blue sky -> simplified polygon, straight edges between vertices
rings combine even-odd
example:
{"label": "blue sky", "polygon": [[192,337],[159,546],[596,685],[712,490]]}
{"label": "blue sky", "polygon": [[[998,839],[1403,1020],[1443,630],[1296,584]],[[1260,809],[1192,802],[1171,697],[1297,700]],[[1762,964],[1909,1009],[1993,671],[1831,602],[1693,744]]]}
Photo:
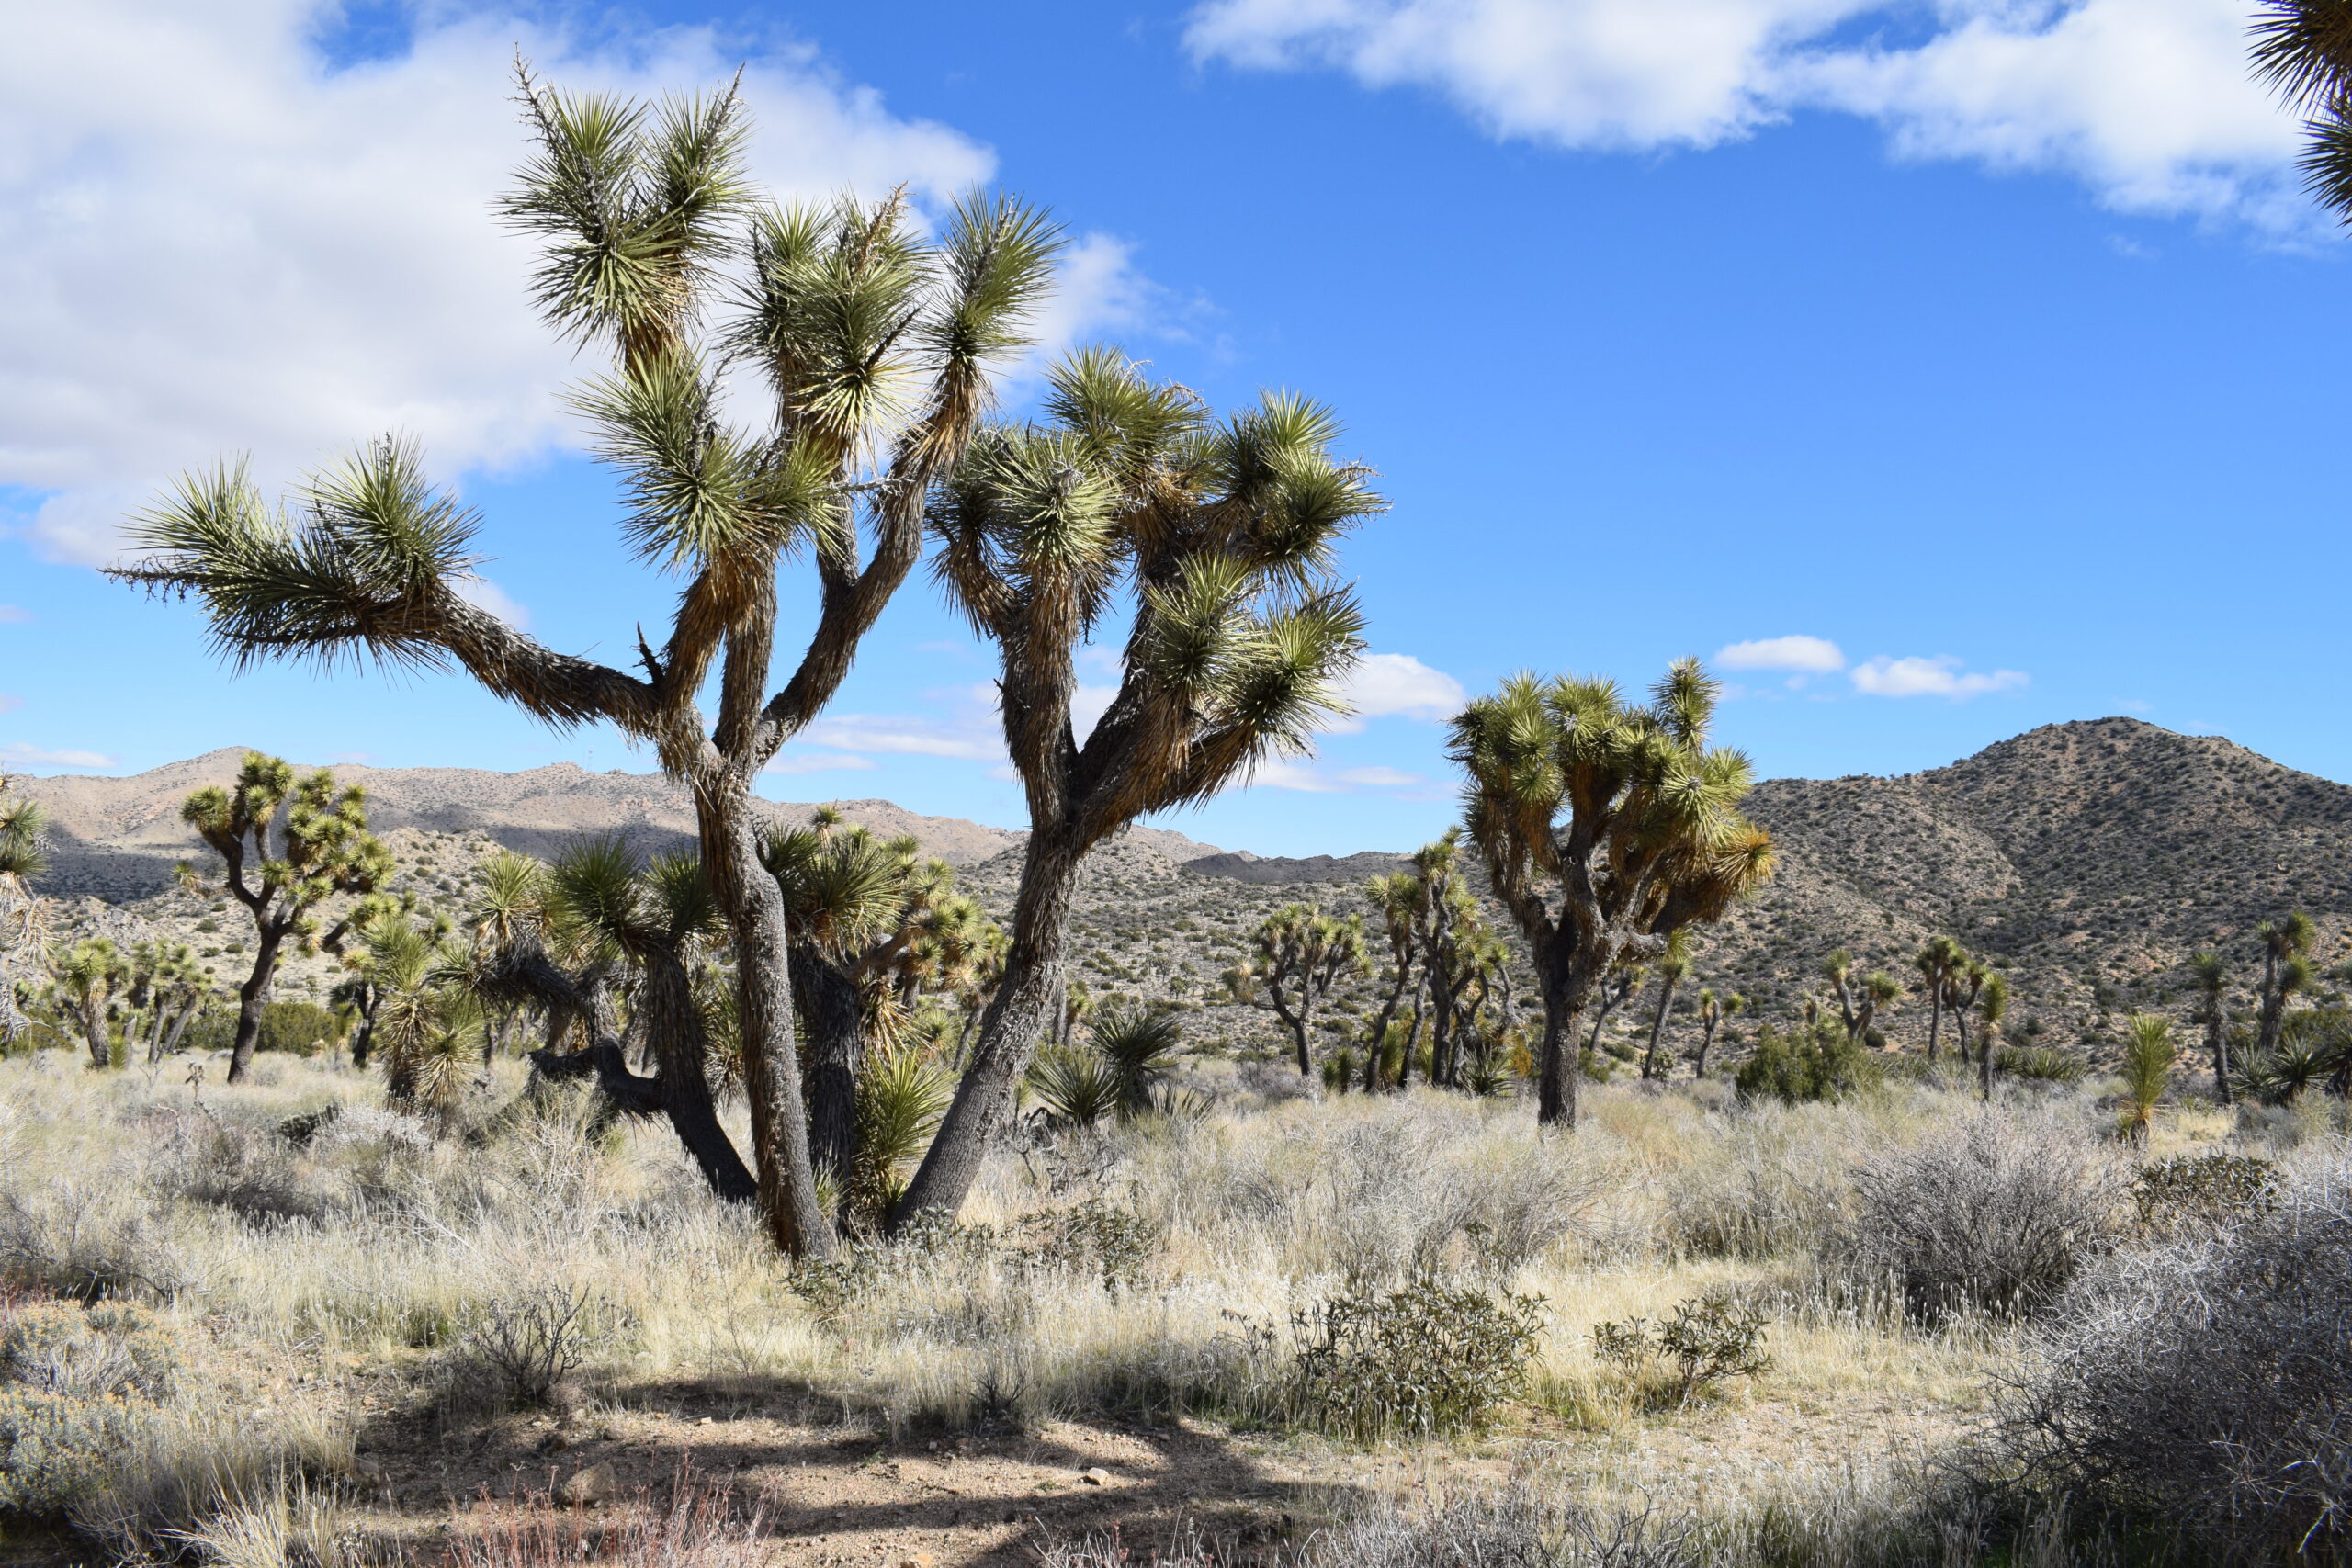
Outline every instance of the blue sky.
{"label": "blue sky", "polygon": [[[2343,662],[2337,360],[2349,321],[2343,247],[2291,188],[2292,126],[2243,80],[2238,0],[1214,0],[1210,5],[324,6],[306,0],[227,0],[193,22],[167,4],[104,0],[31,22],[0,67],[0,768],[129,772],[228,743],[390,765],[650,767],[611,734],[549,735],[452,678],[221,670],[186,608],[148,604],[96,576],[122,513],[178,468],[245,448],[273,483],[383,427],[413,431],[485,521],[495,592],[550,643],[618,659],[669,594],[614,543],[609,491],[559,408],[570,364],[520,305],[521,250],[483,212],[519,146],[499,73],[518,41],[558,80],[648,89],[701,85],[748,61],[763,177],[786,192],[909,183],[922,204],[988,180],[1053,206],[1075,241],[1052,344],[1110,338],[1224,406],[1288,385],[1333,402],[1394,504],[1346,553],[1372,620],[1363,718],[1306,763],[1168,825],[1261,853],[1407,846],[1441,829],[1453,809],[1438,719],[1450,701],[1517,668],[1594,670],[1642,683],[1680,653],[1714,656],[1735,687],[1721,728],[1770,774],[1901,773],[1941,764],[2035,724],[2121,713],[2230,738],[2310,772],[2352,780],[2332,670]],[[918,579],[887,615],[831,717],[767,784],[780,798],[885,795],[919,809],[1020,825],[996,749],[985,657]]]}

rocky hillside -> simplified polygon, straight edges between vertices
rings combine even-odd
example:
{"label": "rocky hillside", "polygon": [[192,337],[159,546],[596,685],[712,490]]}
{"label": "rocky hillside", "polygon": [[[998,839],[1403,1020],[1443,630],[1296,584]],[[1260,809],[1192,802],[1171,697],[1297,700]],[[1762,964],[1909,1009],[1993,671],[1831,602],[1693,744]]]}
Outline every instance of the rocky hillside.
{"label": "rocky hillside", "polygon": [[[1793,1014],[1833,947],[1910,979],[1907,958],[1928,935],[1949,933],[2009,973],[2018,1000],[2015,1026],[2064,1041],[2103,1038],[2102,1017],[2133,1007],[2187,1007],[2177,989],[2182,959],[2198,946],[2220,944],[2250,980],[2252,926],[2299,906],[2319,920],[2323,968],[2352,954],[2352,789],[2283,768],[2229,742],[2118,718],[2037,728],[1946,768],[1902,777],[1768,781],[1750,803],[1781,846],[1781,872],[1768,892],[1702,940],[1698,985],[1741,990],[1766,1018]],[[1255,1051],[1275,1043],[1267,1015],[1225,999],[1217,977],[1245,956],[1248,933],[1265,914],[1293,900],[1361,911],[1363,879],[1398,863],[1394,852],[1288,859],[1223,851],[1171,832],[1139,829],[1096,853],[1079,905],[1080,971],[1095,992],[1175,1000],[1196,1011],[1194,1038]],[[428,903],[459,906],[472,861],[495,843],[543,855],[576,833],[621,833],[651,849],[685,843],[692,823],[684,797],[660,778],[559,765],[523,773],[338,768],[370,790],[372,819],[393,838],[404,883]],[[235,911],[168,890],[171,863],[198,853],[175,810],[193,787],[232,779],[242,753],[232,748],[126,779],[56,778],[28,781],[57,825],[50,891],[70,901],[75,924],[135,938],[144,928],[199,942],[228,980],[243,943]],[[849,820],[918,838],[1001,917],[1010,912],[1023,834],[870,801],[833,802]],[[1349,985],[1329,1013],[1335,1032],[1377,1006],[1377,976]],[[1887,1021],[1898,1039],[1925,1032],[1924,1011],[1906,998]],[[289,979],[299,994],[332,978],[317,961]],[[776,805],[778,817],[803,818],[810,807]]]}

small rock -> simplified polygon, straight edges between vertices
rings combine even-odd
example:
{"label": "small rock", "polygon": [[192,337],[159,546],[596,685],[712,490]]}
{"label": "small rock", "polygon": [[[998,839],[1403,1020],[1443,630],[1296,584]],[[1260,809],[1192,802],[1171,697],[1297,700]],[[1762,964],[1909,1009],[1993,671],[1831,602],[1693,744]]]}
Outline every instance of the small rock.
{"label": "small rock", "polygon": [[609,1499],[616,1483],[615,1472],[610,1462],[600,1462],[577,1472],[561,1483],[558,1493],[559,1499],[566,1505],[580,1506],[593,1506]]}
{"label": "small rock", "polygon": [[714,1425],[714,1417],[705,1415],[696,1421],[695,1425],[706,1427]]}
{"label": "small rock", "polygon": [[1098,1486],[1106,1485],[1111,1479],[1110,1473],[1102,1467],[1092,1467],[1081,1472],[1080,1480],[1086,1484]]}
{"label": "small rock", "polygon": [[933,1553],[926,1551],[917,1551],[899,1559],[899,1568],[934,1568],[936,1559]]}

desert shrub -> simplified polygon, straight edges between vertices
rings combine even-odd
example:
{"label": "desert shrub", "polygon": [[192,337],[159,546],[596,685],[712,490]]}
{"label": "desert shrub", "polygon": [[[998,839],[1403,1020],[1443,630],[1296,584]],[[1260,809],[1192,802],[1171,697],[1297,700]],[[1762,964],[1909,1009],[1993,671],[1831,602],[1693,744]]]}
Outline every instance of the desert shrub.
{"label": "desert shrub", "polygon": [[1734,1083],[1742,1100],[1776,1099],[1787,1104],[1843,1100],[1878,1077],[1876,1063],[1837,1025],[1826,1021],[1806,1034],[1784,1033],[1768,1026],[1759,1031],[1755,1048],[1736,1072]]}
{"label": "desert shrub", "polygon": [[1913,1147],[1890,1149],[1863,1158],[1852,1169],[1853,1210],[1823,1238],[1823,1259],[1863,1290],[1891,1284],[1914,1321],[1933,1325],[1962,1314],[2011,1318],[2049,1307],[2085,1265],[2109,1247],[2119,1186],[2113,1165],[2075,1130],[2051,1117],[1987,1109],[1946,1123]]}
{"label": "desert shrub", "polygon": [[2142,1226],[2153,1235],[2166,1237],[2207,1232],[2266,1213],[2276,1208],[2278,1197],[2278,1170],[2274,1162],[2253,1156],[2216,1151],[2202,1155],[2176,1156],[2143,1167],[2133,1180],[2132,1196]]}
{"label": "desert shrub", "polygon": [[1425,1280],[1394,1292],[1343,1294],[1294,1316],[1293,1330],[1297,1342],[1295,1404],[1300,1418],[1322,1430],[1367,1441],[1399,1432],[1425,1436],[1484,1427],[1505,1402],[1521,1394],[1537,1346],[1541,1303],[1534,1298],[1453,1290]]}
{"label": "desert shrub", "polygon": [[177,1365],[168,1342],[139,1308],[107,1305],[86,1309],[66,1303],[46,1302],[10,1306],[0,1316],[0,1513],[56,1519],[104,1491],[114,1465],[139,1441],[159,1399],[170,1393]]}
{"label": "desert shrub", "polygon": [[2084,1487],[2123,1507],[2146,1511],[2199,1539],[2217,1557],[2344,1562],[2352,1544],[2352,1165],[2338,1155],[2333,1164],[2285,1189],[2276,1204],[2199,1242],[2121,1255],[2078,1282],[2041,1337],[2038,1367],[2007,1401],[2007,1430],[2032,1468],[2064,1484]]}
{"label": "desert shrub", "polygon": [[1027,1265],[1099,1276],[1106,1292],[1139,1287],[1159,1246],[1159,1235],[1132,1209],[1102,1198],[1091,1198],[1067,1209],[1049,1211],[1026,1218],[1020,1229],[1015,1258]]}
{"label": "desert shrub", "polygon": [[1736,1117],[1709,1120],[1713,1144],[1658,1173],[1657,1190],[1664,1207],[1665,1235],[1674,1250],[1689,1255],[1759,1258],[1810,1252],[1835,1220],[1845,1199],[1849,1157],[1844,1141],[1817,1108],[1786,1107],[1769,1100],[1747,1104]]}
{"label": "desert shrub", "polygon": [[1732,1377],[1761,1375],[1772,1363],[1763,1348],[1765,1327],[1763,1314],[1724,1293],[1714,1292],[1678,1304],[1671,1317],[1656,1326],[1640,1318],[1595,1325],[1592,1337],[1596,1355],[1625,1380],[1640,1402],[1650,1408],[1687,1405],[1694,1397],[1713,1393]]}
{"label": "desert shrub", "polygon": [[[256,1050],[311,1055],[319,1042],[334,1043],[342,1037],[343,1021],[332,1010],[311,1002],[283,998],[265,1003],[256,1041]],[[230,1050],[233,1045],[238,1017],[234,1007],[208,1007],[190,1023],[181,1041],[185,1050],[201,1053]]]}
{"label": "desert shrub", "polygon": [[327,1197],[301,1168],[284,1136],[200,1113],[182,1120],[166,1141],[154,1178],[161,1190],[228,1210],[248,1220],[321,1217],[330,1207]]}
{"label": "desert shrub", "polygon": [[549,1285],[515,1296],[485,1302],[455,1346],[447,1367],[453,1404],[481,1402],[510,1410],[548,1408],[558,1402],[560,1385],[584,1364],[596,1304],[587,1293]]}
{"label": "desert shrub", "polygon": [[60,1178],[32,1187],[0,1186],[0,1279],[87,1301],[144,1295],[168,1301],[197,1283],[191,1263],[124,1185],[102,1178],[79,1181]]}

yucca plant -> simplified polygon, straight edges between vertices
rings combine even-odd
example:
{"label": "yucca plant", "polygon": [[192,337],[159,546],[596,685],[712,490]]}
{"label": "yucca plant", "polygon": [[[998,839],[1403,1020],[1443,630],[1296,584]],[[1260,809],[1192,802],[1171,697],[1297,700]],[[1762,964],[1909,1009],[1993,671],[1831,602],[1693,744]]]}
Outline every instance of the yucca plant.
{"label": "yucca plant", "polygon": [[2167,1089],[2176,1056],[2169,1021],[2155,1015],[2136,1012],[2126,1021],[2127,1036],[2121,1077],[2125,1102],[2121,1132],[2130,1142],[2145,1146],[2156,1110]]}
{"label": "yucca plant", "polygon": [[39,806],[28,798],[8,794],[5,779],[0,779],[0,1048],[8,1047],[30,1033],[33,1024],[21,1009],[28,995],[34,990],[51,952],[48,902],[33,892],[30,884],[46,871],[45,818]]}
{"label": "yucca plant", "polygon": [[842,1188],[844,1220],[854,1228],[870,1231],[883,1226],[903,1192],[907,1173],[930,1143],[954,1091],[953,1076],[910,1048],[879,1053],[860,1076],[855,1100],[855,1161]]}
{"label": "yucca plant", "polygon": [[1118,1071],[1111,1062],[1089,1050],[1055,1048],[1036,1055],[1025,1078],[1030,1093],[1043,1108],[1050,1123],[1057,1127],[1091,1130],[1120,1114],[1123,1100]]}
{"label": "yucca plant", "polygon": [[2286,1014],[2281,1022],[2278,1045],[2267,1051],[2257,1051],[2245,1064],[2245,1079],[2247,1091],[2263,1103],[2276,1106],[2292,1103],[2308,1089],[2329,1080],[2352,1064],[2352,1016],[2341,1008],[2307,1009]]}
{"label": "yucca plant", "polygon": [[1093,1021],[1089,1033],[1092,1049],[1110,1067],[1116,1087],[1117,1114],[1125,1121],[1148,1112],[1155,1093],[1175,1070],[1176,1057],[1183,1043],[1181,1018],[1172,1012],[1134,1003],[1105,1008]]}

